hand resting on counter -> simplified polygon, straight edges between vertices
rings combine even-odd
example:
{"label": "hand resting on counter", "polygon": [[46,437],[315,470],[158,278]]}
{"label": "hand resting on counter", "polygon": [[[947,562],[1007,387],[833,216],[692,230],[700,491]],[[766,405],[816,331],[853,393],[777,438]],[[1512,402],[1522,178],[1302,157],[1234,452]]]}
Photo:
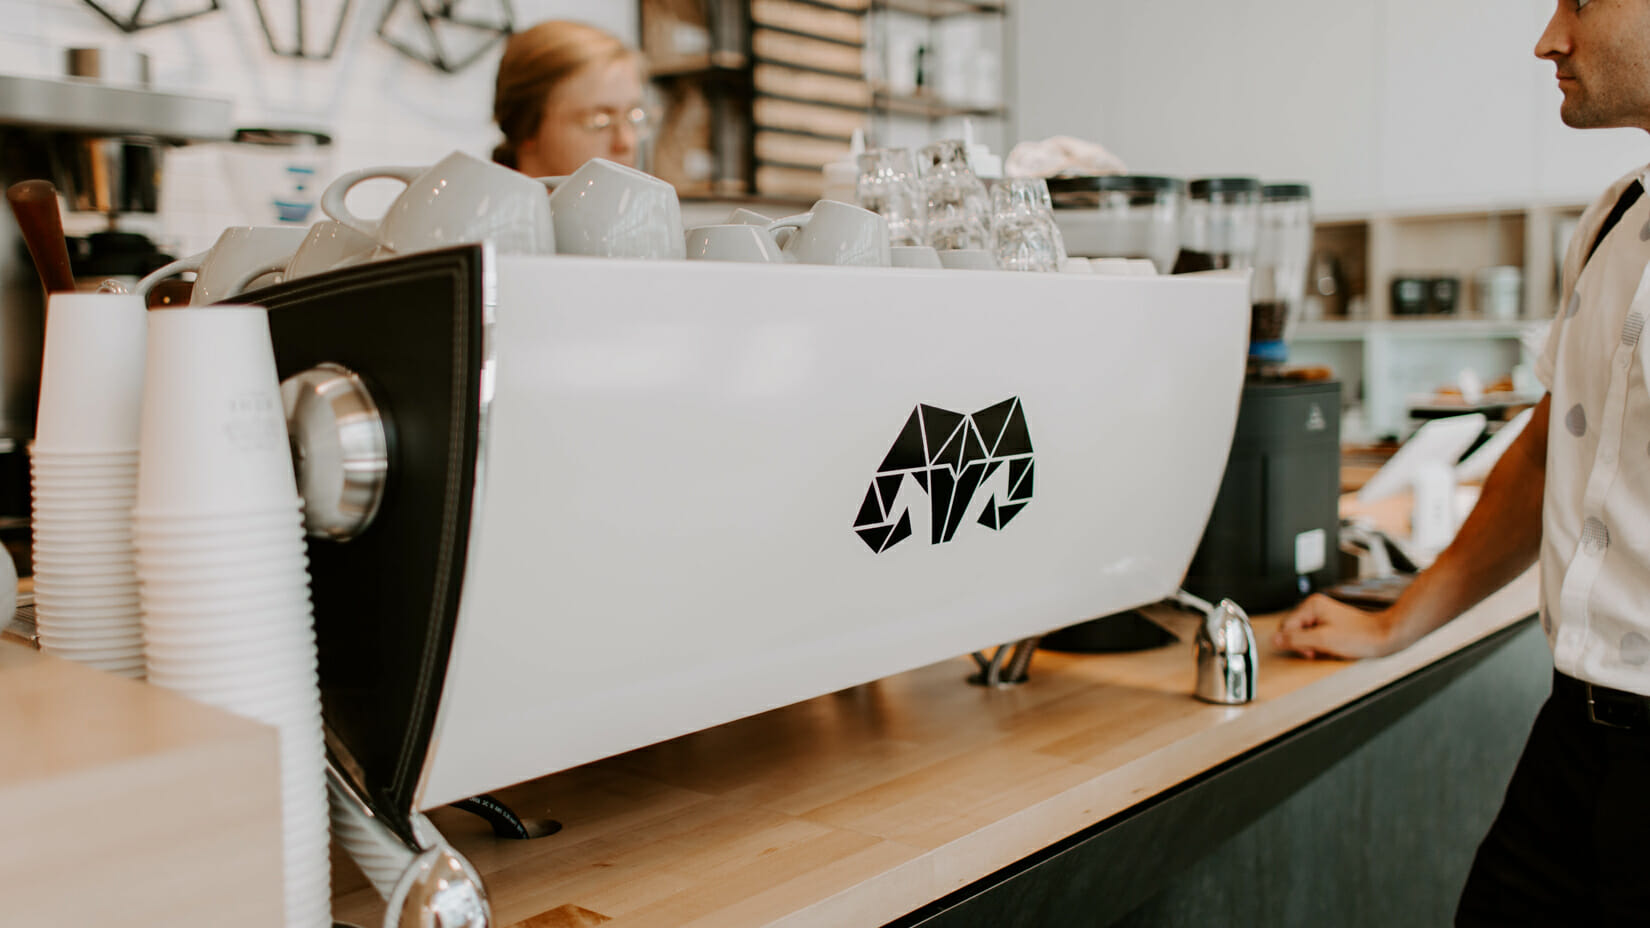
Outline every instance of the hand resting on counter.
{"label": "hand resting on counter", "polygon": [[1392,633],[1395,623],[1390,610],[1371,611],[1338,601],[1322,594],[1314,594],[1302,603],[1283,620],[1274,636],[1274,643],[1279,649],[1294,652],[1309,659],[1322,658],[1356,659],[1385,656],[1399,650],[1409,642],[1399,642]]}

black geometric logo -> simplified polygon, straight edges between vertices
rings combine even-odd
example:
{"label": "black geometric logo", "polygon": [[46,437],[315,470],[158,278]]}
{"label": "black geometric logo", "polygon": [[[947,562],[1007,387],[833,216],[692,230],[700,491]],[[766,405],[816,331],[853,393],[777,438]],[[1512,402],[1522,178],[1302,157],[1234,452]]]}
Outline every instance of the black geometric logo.
{"label": "black geometric logo", "polygon": [[1025,417],[1017,396],[968,415],[926,405],[917,405],[882,463],[867,492],[855,523],[855,531],[874,552],[884,552],[913,534],[909,507],[896,503],[902,488],[912,481],[930,499],[930,544],[950,542],[969,512],[976,493],[986,481],[1006,468],[1005,479],[999,479],[1000,497],[995,491],[980,510],[976,522],[998,531],[1007,525],[1032,499],[1034,480],[1033,450]]}

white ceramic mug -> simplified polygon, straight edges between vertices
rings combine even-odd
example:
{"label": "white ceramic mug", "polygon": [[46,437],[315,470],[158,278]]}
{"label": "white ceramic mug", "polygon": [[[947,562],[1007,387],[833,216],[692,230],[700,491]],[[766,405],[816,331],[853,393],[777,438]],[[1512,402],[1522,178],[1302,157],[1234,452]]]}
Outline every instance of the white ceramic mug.
{"label": "white ceramic mug", "polygon": [[188,271],[195,271],[197,276],[191,297],[191,305],[199,306],[222,301],[243,292],[256,279],[272,272],[283,272],[308,231],[302,226],[234,226],[224,230],[210,249],[172,262],[144,277],[136,286],[136,292],[146,295],[159,282]]}
{"label": "white ceramic mug", "polygon": [[939,251],[938,256],[943,266],[948,269],[977,270],[997,270],[1000,266],[992,252],[986,249],[953,249]]}
{"label": "white ceramic mug", "polygon": [[564,254],[678,260],[686,257],[679,200],[675,190],[669,183],[638,170],[600,158],[589,160],[568,177],[541,178],[536,182],[553,188],[549,201],[554,220],[557,252]]}
{"label": "white ceramic mug", "polygon": [[[356,231],[373,237],[391,254],[400,255],[490,240],[500,254],[552,254],[556,248],[550,205],[542,184],[511,169],[455,151],[428,168],[385,166],[361,169],[340,176],[323,193],[321,203],[325,214]],[[396,179],[408,185],[377,223],[352,214],[345,203],[348,192],[364,181],[378,178]]]}
{"label": "white ceramic mug", "polygon": [[313,225],[285,268],[285,280],[292,280],[320,273],[367,259],[378,246],[376,238],[335,220],[324,220]]}
{"label": "white ceramic mug", "polygon": [[695,227],[686,233],[686,257],[690,260],[711,260],[756,263],[778,263],[784,260],[778,245],[763,227],[751,224],[722,224]]}
{"label": "white ceramic mug", "polygon": [[783,229],[795,230],[783,247],[783,254],[791,261],[810,264],[887,267],[891,262],[890,236],[886,219],[877,213],[834,200],[819,200],[809,212],[776,220],[767,226],[768,233],[776,235]]}
{"label": "white ceramic mug", "polygon": [[[734,209],[726,220],[724,224],[761,226],[765,227],[771,224],[775,219],[748,208],[739,207]],[[782,230],[776,234],[775,239],[782,249],[794,231],[788,228]]]}
{"label": "white ceramic mug", "polygon": [[766,226],[772,222],[774,218],[746,208],[740,207],[733,210],[725,221],[725,224]]}
{"label": "white ceramic mug", "polygon": [[891,253],[891,266],[898,267],[936,269],[944,268],[937,251],[931,246],[921,245],[892,246]]}

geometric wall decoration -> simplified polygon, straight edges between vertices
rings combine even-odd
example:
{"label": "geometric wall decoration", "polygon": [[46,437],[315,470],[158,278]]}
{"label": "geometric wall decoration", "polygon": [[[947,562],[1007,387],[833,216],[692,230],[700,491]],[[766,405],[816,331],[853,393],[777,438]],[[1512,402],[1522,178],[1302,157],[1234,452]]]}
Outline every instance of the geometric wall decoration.
{"label": "geometric wall decoration", "polygon": [[350,0],[251,0],[270,51],[278,56],[308,60],[329,60],[336,52],[349,12]]}
{"label": "geometric wall decoration", "polygon": [[129,3],[118,3],[113,0],[82,0],[112,24],[126,33],[133,33],[144,29],[176,23],[220,9],[218,0],[191,0],[183,9],[155,11],[168,5],[164,2],[154,3],[149,0],[136,0],[135,4]]}
{"label": "geometric wall decoration", "polygon": [[391,0],[377,30],[379,37],[405,55],[445,73],[456,72],[478,59],[490,48],[513,32],[513,14],[509,0]]}

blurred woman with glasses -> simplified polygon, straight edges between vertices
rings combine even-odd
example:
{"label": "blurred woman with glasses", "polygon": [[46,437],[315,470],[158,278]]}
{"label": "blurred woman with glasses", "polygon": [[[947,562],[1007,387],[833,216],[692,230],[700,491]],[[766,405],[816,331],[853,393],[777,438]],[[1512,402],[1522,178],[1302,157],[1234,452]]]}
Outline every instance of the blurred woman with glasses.
{"label": "blurred woman with glasses", "polygon": [[510,37],[498,67],[493,114],[506,139],[494,150],[494,160],[534,177],[568,175],[589,159],[598,157],[635,167],[638,146],[651,130],[652,117],[644,101],[643,63],[639,53],[611,34],[594,27],[572,21],[547,21]]}

